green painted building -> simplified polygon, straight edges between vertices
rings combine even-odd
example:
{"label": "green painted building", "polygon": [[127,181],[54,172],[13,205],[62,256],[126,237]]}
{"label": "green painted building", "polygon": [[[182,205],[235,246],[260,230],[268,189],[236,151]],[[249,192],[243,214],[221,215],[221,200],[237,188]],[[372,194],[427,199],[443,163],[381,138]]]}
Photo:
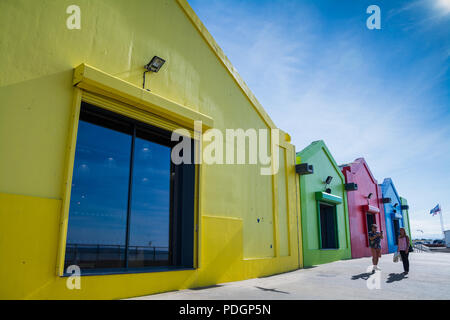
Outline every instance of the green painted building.
{"label": "green painted building", "polygon": [[351,258],[350,235],[347,202],[345,186],[345,179],[339,167],[323,141],[316,141],[301,151],[297,153],[296,170],[299,175],[300,187],[300,200],[304,266],[306,267]]}

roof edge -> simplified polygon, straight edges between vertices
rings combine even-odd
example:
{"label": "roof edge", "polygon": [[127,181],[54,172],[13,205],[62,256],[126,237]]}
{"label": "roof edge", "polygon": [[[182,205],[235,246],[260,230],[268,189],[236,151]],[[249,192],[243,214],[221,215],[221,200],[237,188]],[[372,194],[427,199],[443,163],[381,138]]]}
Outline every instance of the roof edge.
{"label": "roof edge", "polygon": [[384,195],[388,186],[392,186],[392,188],[397,198],[400,202],[401,204],[401,200],[398,192],[397,191],[395,186],[391,178],[385,178],[382,184],[380,184],[382,190],[382,194]]}
{"label": "roof edge", "polygon": [[303,160],[309,161],[308,160],[308,158],[320,151],[324,151],[329,160],[344,183],[345,183],[345,177],[340,167],[335,160],[333,156],[323,140],[319,140],[313,142],[309,145],[300,151],[296,153],[296,159],[300,160],[303,164]]}
{"label": "roof edge", "polygon": [[269,127],[274,129],[277,128],[268,114],[239,74],[228,58],[209,32],[195,12],[186,0],[175,0],[179,5],[206,42],[219,60],[224,66],[247,98],[258,114],[266,124]]}
{"label": "roof edge", "polygon": [[356,159],[351,163],[347,164],[346,163],[345,167],[350,167],[352,172],[355,173],[357,172],[363,168],[365,168],[368,173],[374,184],[378,184],[378,182],[376,178],[374,176],[369,167],[365,158],[361,157]]}

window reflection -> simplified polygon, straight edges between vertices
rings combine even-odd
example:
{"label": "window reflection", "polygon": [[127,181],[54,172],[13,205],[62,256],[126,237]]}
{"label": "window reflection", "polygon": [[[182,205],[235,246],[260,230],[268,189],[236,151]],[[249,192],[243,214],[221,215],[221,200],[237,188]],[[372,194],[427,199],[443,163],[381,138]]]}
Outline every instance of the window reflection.
{"label": "window reflection", "polygon": [[133,190],[130,222],[129,267],[142,267],[162,265],[168,265],[170,261],[169,254],[170,198],[170,156],[171,150],[169,147],[157,144],[138,137],[135,140],[135,146],[133,170],[133,179],[132,190]]}
{"label": "window reflection", "polygon": [[78,265],[83,270],[93,270],[101,272],[106,269],[128,269],[158,266],[193,267],[195,171],[195,165],[175,165],[171,163],[171,132],[143,124],[84,103],[81,109],[73,172],[65,262],[66,269],[69,265]]}
{"label": "window reflection", "polygon": [[124,268],[129,176],[130,172],[130,155],[132,136],[128,134],[80,120],[79,125],[73,175],[67,239],[66,258],[66,266],[75,264],[83,268]]}

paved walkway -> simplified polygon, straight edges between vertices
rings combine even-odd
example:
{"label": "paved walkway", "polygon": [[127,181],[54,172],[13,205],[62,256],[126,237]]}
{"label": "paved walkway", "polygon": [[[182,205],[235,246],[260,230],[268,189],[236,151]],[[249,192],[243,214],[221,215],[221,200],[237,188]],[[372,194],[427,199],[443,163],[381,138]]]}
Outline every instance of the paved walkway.
{"label": "paved walkway", "polygon": [[[450,253],[411,253],[410,258],[410,274],[405,277],[401,274],[403,270],[401,262],[397,263],[392,262],[392,254],[383,256],[379,265],[382,271],[373,275],[366,271],[371,262],[371,258],[365,258],[334,262],[307,269],[303,269],[274,276],[223,284],[209,288],[179,291],[142,297],[135,299],[156,300],[175,300],[179,299],[196,300],[206,300],[210,299],[223,300],[237,300],[250,299],[254,300],[301,299],[450,299]],[[367,284],[367,279],[370,277],[372,287],[377,285],[376,278],[379,274],[379,289],[369,290]]]}

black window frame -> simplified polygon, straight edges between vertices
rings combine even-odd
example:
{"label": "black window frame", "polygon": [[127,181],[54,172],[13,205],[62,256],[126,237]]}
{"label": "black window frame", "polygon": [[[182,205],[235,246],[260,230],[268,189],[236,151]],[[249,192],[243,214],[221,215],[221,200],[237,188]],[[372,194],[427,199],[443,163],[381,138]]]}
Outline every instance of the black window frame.
{"label": "black window frame", "polygon": [[[366,215],[365,220],[367,232],[366,231],[366,236],[367,240],[366,247],[369,248],[370,246],[369,231],[370,233],[372,229],[371,228],[372,225],[377,223],[376,220],[376,216],[374,213],[368,212],[366,210],[365,215]],[[371,217],[373,218],[373,222],[371,223],[369,223],[369,217]]]}
{"label": "black window frame", "polygon": [[[132,209],[134,155],[135,151],[135,138],[139,138],[168,147],[172,149],[179,141],[171,141],[172,132],[105,109],[82,101],[79,119],[96,125],[128,134],[132,136],[128,190],[125,254],[125,268],[91,269],[81,269],[81,274],[87,276],[92,275],[134,273],[144,273],[189,270],[196,269],[194,260],[195,250],[194,246],[196,233],[195,226],[195,217],[196,213],[195,202],[198,169],[194,162],[194,152],[192,152],[191,164],[175,165],[171,160],[170,171],[170,192],[169,227],[169,264],[165,266],[137,267],[129,267],[130,228]],[[67,250],[66,243],[63,277],[72,276],[64,272],[70,264],[66,264]],[[191,137],[191,151],[195,150],[195,141]],[[189,186],[188,193],[183,191]]]}
{"label": "black window frame", "polygon": [[[332,204],[322,201],[317,201],[318,218],[319,224],[319,250],[339,250],[340,248],[338,228],[337,204]],[[322,213],[321,206],[325,206],[331,208],[333,211],[332,217],[333,216],[334,229],[335,243],[336,247],[332,248],[324,248],[323,244],[322,229],[322,224],[321,217]]]}

